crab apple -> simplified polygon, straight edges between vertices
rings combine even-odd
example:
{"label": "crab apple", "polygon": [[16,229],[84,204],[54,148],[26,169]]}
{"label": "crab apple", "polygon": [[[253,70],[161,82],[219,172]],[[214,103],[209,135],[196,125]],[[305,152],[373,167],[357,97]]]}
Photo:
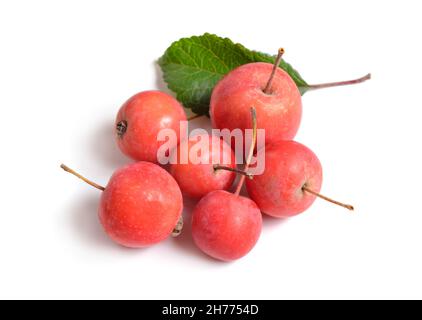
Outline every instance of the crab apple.
{"label": "crab apple", "polygon": [[315,201],[315,196],[304,191],[302,187],[306,186],[319,193],[322,182],[322,167],[317,157],[310,149],[299,143],[292,141],[283,141],[272,145],[267,146],[265,152],[265,170],[262,175],[258,175],[246,182],[246,184],[249,196],[255,201],[263,212],[274,217],[287,217],[296,215],[306,210]]}
{"label": "crab apple", "polygon": [[262,215],[257,205],[251,200],[247,198],[221,190],[217,190],[210,193],[201,199],[193,211],[192,220],[192,233],[195,244],[205,253],[216,259],[224,261],[230,261],[238,259],[244,256],[254,247],[258,240],[261,233],[262,225]]}
{"label": "crab apple", "polygon": [[282,140],[288,140],[293,139],[299,128],[302,112],[301,94],[292,78],[283,70],[277,67],[281,58],[282,50],[275,65],[267,63],[252,63],[240,66],[229,73],[217,84],[212,93],[210,105],[210,114],[213,127],[220,129],[226,129],[233,130],[239,128],[243,130],[249,127],[249,114],[250,106],[255,106],[260,130],[265,128],[266,144],[270,144]]}
{"label": "crab apple", "polygon": [[257,204],[260,208],[262,212],[274,217],[282,218],[294,216],[301,213],[311,206],[317,196],[331,202],[342,206],[353,211],[353,206],[343,204],[319,194],[322,182],[322,169],[320,161],[317,157],[309,148],[295,141],[283,141],[266,147],[265,158],[265,170],[263,174],[255,176],[250,180],[246,181],[247,190],[249,195]]}
{"label": "crab apple", "polygon": [[176,182],[169,173],[157,165],[147,162],[137,162],[117,170],[110,179],[108,185],[104,188],[86,179],[62,164],[63,169],[77,176],[86,182],[103,191],[101,198],[98,212],[100,221],[105,231],[112,240],[125,247],[136,248],[146,247],[157,243],[167,238],[174,230],[179,231],[183,204],[182,194]]}
{"label": "crab apple", "polygon": [[[183,108],[177,100],[168,94],[158,91],[145,91],[135,95],[125,102],[117,114],[115,126],[117,143],[120,149],[124,154],[137,161],[146,161],[158,163],[157,152],[159,148],[164,142],[156,140],[158,133],[163,129],[173,129],[177,137],[177,144],[186,137],[181,135],[180,124],[181,121],[186,121],[186,116]],[[169,147],[177,147],[175,145]]]}
{"label": "crab apple", "polygon": [[[183,193],[190,197],[196,198],[200,198],[212,191],[219,190],[228,190],[232,185],[235,178],[235,173],[230,171],[220,170],[216,170],[221,166],[226,166],[234,170],[236,169],[235,155],[229,144],[219,137],[214,135],[202,134],[190,138],[181,143],[175,150],[173,154],[175,161],[171,161],[170,172],[178,183]],[[182,152],[186,152],[186,157],[185,161],[180,161],[183,159]]]}
{"label": "crab apple", "polygon": [[[296,84],[287,72],[279,67],[285,50],[281,48],[273,65],[261,62],[245,64],[233,70],[220,80],[213,90],[210,103],[210,114],[213,126],[220,129],[244,129],[248,127],[248,109],[253,105],[256,109],[259,128],[266,130],[266,143],[271,144],[283,140],[290,140],[294,138],[300,126],[302,111],[301,94]],[[371,79],[371,73],[366,76],[352,80],[310,85],[306,86],[307,91],[342,86],[358,84]]]}
{"label": "crab apple", "polygon": [[[243,175],[238,184],[234,194],[221,190],[211,192],[201,199],[193,211],[192,222],[192,233],[195,244],[205,253],[214,258],[224,261],[230,261],[238,259],[244,256],[254,247],[258,240],[262,229],[262,216],[258,207],[255,202],[245,197],[239,195],[241,188],[247,175]],[[253,138],[245,166],[245,171],[247,170],[252,158],[256,143],[257,128],[256,115],[256,110],[251,108],[253,128]],[[230,170],[230,168],[220,168],[223,170]]]}

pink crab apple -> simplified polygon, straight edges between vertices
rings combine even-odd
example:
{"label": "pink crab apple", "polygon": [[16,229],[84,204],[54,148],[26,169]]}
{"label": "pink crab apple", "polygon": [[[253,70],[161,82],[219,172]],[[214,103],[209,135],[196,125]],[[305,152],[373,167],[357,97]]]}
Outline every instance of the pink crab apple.
{"label": "pink crab apple", "polygon": [[180,130],[181,121],[186,121],[186,116],[183,108],[177,100],[168,94],[158,91],[144,91],[133,96],[122,106],[117,115],[115,124],[116,138],[117,143],[120,149],[124,154],[133,159],[139,161],[160,162],[157,158],[157,151],[164,142],[157,140],[158,133],[163,129],[172,129],[175,133],[177,138],[174,145],[169,147],[175,147],[179,142],[185,138],[184,130]]}
{"label": "pink crab apple", "polygon": [[266,139],[266,145],[282,140],[289,140],[294,138],[299,128],[302,112],[302,106],[301,95],[295,83],[287,72],[277,67],[284,51],[280,49],[278,58],[275,65],[261,62],[242,65],[229,73],[217,84],[212,93],[210,105],[210,114],[213,127],[220,129],[226,129],[233,130],[239,128],[243,130],[249,127],[249,112],[250,106],[254,106],[257,114],[258,129],[265,129]]}
{"label": "pink crab apple", "polygon": [[[235,155],[230,146],[224,140],[217,136],[206,134],[202,134],[190,138],[181,143],[175,150],[172,155],[175,159],[171,160],[170,172],[178,183],[183,193],[192,198],[200,198],[213,191],[218,190],[228,190],[234,182],[236,165]],[[234,171],[216,170],[221,166],[230,167]],[[181,153],[186,152],[185,158]]]}
{"label": "pink crab apple", "polygon": [[249,195],[257,204],[262,212],[274,217],[281,218],[291,217],[300,214],[310,207],[317,197],[319,197],[344,207],[353,211],[353,206],[343,204],[328,198],[319,194],[322,183],[322,167],[320,162],[316,155],[308,148],[302,144],[294,141],[282,141],[266,147],[265,158],[265,172],[261,175],[257,175],[246,182],[247,190]]}
{"label": "pink crab apple", "polygon": [[[251,251],[257,242],[260,236],[262,228],[262,216],[258,207],[255,202],[245,197],[238,195],[245,179],[243,174],[234,194],[221,190],[213,191],[202,198],[194,209],[192,217],[192,233],[194,241],[198,248],[208,255],[216,259],[224,261],[232,261],[241,258]],[[251,160],[254,151],[255,143],[252,143],[250,152],[244,169],[246,169]],[[256,119],[255,110],[252,109],[254,128],[254,142],[256,141]]]}
{"label": "pink crab apple", "polygon": [[113,174],[105,188],[83,177],[65,165],[60,166],[66,171],[75,175],[84,181],[102,191],[98,214],[100,222],[108,236],[117,243],[125,247],[134,248],[148,247],[165,239],[173,233],[177,235],[181,228],[181,216],[183,208],[183,201],[181,191],[173,177],[166,171],[157,165],[147,162],[138,162],[119,169]]}

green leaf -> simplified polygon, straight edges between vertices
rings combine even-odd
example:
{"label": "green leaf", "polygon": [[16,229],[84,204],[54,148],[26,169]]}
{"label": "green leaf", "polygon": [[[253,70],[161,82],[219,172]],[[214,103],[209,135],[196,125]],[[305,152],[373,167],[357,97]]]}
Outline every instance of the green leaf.
{"label": "green leaf", "polygon": [[[208,114],[211,94],[214,87],[221,78],[232,70],[241,65],[254,62],[263,62],[274,63],[275,56],[247,49],[243,45],[233,43],[229,38],[222,38],[212,34],[206,33],[201,36],[195,36],[188,38],[183,38],[173,43],[165,52],[158,62],[163,72],[164,79],[170,90],[176,93],[178,99],[186,108],[190,108],[195,114]],[[282,60],[280,67],[288,72],[297,85],[303,95],[307,91],[308,85],[296,70],[289,64]]]}

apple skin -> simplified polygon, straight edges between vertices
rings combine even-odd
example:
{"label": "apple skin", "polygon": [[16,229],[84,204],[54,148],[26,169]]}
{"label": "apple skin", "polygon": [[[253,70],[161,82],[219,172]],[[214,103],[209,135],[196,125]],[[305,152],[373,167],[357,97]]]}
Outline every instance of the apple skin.
{"label": "apple skin", "polygon": [[301,213],[311,206],[316,197],[302,190],[303,185],[316,192],[319,193],[322,183],[322,169],[320,161],[317,157],[310,149],[303,145],[294,141],[283,141],[266,147],[265,160],[265,170],[263,174],[255,176],[252,180],[247,179],[246,184],[248,193],[252,200],[256,202],[262,212],[274,217],[283,218],[294,216]]}
{"label": "apple skin", "polygon": [[226,128],[232,130],[238,128],[243,130],[251,127],[250,116],[250,108],[255,106],[257,117],[258,129],[265,129],[266,139],[266,144],[271,144],[283,140],[290,140],[294,138],[300,126],[302,111],[302,107],[301,96],[296,84],[284,70],[278,68],[275,74],[269,94],[263,92],[273,68],[273,64],[263,63],[250,63],[239,67],[235,69],[228,74],[217,84],[212,93],[210,105],[210,113],[212,124],[214,128],[222,129]]}
{"label": "apple skin", "polygon": [[195,244],[206,254],[216,259],[224,261],[231,261],[236,260],[244,256],[251,251],[257,242],[260,236],[262,228],[262,215],[257,205],[250,199],[221,190],[210,193],[201,199],[193,211],[192,220],[192,233]]}
{"label": "apple skin", "polygon": [[[157,136],[160,130],[165,129],[173,129],[177,136],[177,143],[185,138],[185,133],[180,137],[180,121],[186,121],[186,115],[182,106],[175,98],[163,92],[157,91],[145,91],[135,95],[125,102],[117,114],[115,126],[117,143],[121,151],[129,157],[137,161],[146,161],[158,163],[157,152],[160,146],[166,142],[161,141],[157,141]],[[125,120],[127,124],[126,132],[121,135],[118,134],[117,125]],[[168,146],[171,148],[176,147],[176,144]]]}
{"label": "apple skin", "polygon": [[172,232],[181,216],[183,208],[182,194],[176,182],[169,173],[157,165],[147,162],[138,162],[119,169],[114,173],[102,195],[99,210],[99,218],[106,232],[112,240],[125,247],[138,248],[150,246],[167,238]]}
{"label": "apple skin", "polygon": [[[219,137],[212,135],[204,134],[193,137],[186,141],[188,153],[198,142],[198,146],[203,141],[208,140],[209,147],[206,153],[199,155],[209,164],[195,164],[190,161],[185,164],[180,163],[181,145],[176,148],[178,162],[170,166],[170,172],[178,183],[183,193],[192,198],[201,198],[212,191],[219,190],[228,190],[232,185],[237,175],[233,172],[222,170],[215,171],[212,161],[213,155],[216,157],[220,155],[218,163],[214,164],[236,168],[235,156],[229,144]],[[224,159],[230,160],[226,163]]]}

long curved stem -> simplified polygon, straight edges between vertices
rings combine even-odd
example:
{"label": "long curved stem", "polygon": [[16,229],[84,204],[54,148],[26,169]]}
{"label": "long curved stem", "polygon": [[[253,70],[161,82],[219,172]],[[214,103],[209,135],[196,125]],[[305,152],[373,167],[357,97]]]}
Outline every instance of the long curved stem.
{"label": "long curved stem", "polygon": [[[254,151],[256,143],[257,135],[257,123],[256,110],[253,106],[251,109],[252,122],[253,126],[253,132],[251,144],[248,156],[245,165],[243,172],[247,172],[248,169],[253,156]],[[234,194],[239,196],[242,187],[244,183],[246,176],[242,175],[240,179]]]}
{"label": "long curved stem", "polygon": [[336,82],[326,83],[321,84],[309,85],[308,88],[310,90],[315,90],[333,87],[344,86],[362,83],[366,81],[371,79],[371,75],[370,73],[362,77],[357,79],[345,81]]}
{"label": "long curved stem", "polygon": [[354,210],[354,207],[351,205],[342,203],[327,197],[320,194],[312,190],[305,186],[304,187],[303,185],[302,190],[307,192],[320,198],[329,202],[345,208],[352,211]]}
{"label": "long curved stem", "polygon": [[104,187],[84,177],[75,171],[63,164],[62,163],[60,167],[65,171],[77,177],[88,184],[102,191],[106,190],[105,189]]}

